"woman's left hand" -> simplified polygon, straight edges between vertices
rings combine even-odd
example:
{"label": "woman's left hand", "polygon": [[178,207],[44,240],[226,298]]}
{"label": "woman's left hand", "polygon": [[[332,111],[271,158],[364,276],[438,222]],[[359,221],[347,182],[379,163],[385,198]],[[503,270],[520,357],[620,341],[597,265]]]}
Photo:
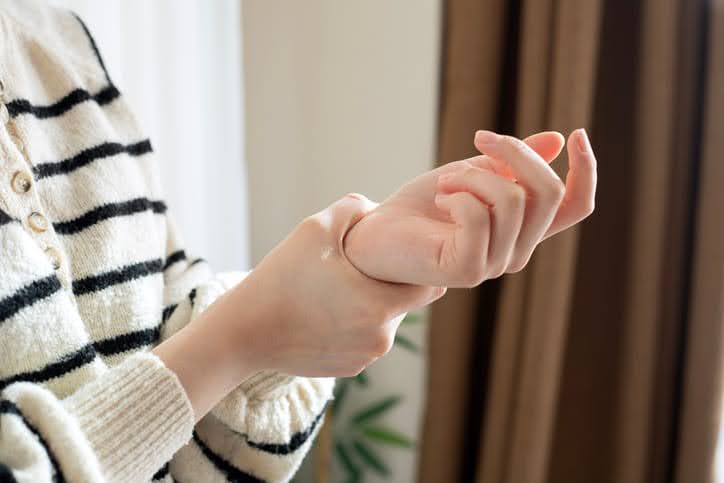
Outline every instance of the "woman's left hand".
{"label": "woman's left hand", "polygon": [[475,145],[483,155],[451,163],[423,174],[408,183],[368,214],[349,231],[345,239],[345,252],[353,265],[370,277],[385,281],[434,286],[471,287],[491,278],[521,270],[528,262],[536,246],[543,240],[581,221],[593,211],[596,186],[596,160],[585,132],[581,128],[570,135],[568,142],[569,169],[565,185],[547,163],[558,157],[565,141],[559,133],[549,132],[540,133],[523,141],[485,131],[476,132]]}

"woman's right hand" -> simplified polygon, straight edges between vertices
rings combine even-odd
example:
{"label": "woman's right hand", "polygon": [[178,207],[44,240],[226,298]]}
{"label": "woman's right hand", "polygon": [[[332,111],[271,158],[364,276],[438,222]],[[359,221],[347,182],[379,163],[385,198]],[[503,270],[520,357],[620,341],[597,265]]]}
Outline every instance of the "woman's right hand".
{"label": "woman's right hand", "polygon": [[[238,352],[244,364],[301,376],[348,376],[357,374],[373,361],[388,352],[393,343],[397,327],[404,313],[433,302],[445,293],[445,288],[392,283],[372,279],[358,271],[348,260],[343,249],[343,239],[350,228],[377,205],[361,195],[351,193],[323,210],[305,219],[276,247],[264,258],[245,280],[218,302],[232,308],[239,315],[226,330],[233,334]],[[250,309],[258,314],[250,325],[244,318],[244,313]]]}
{"label": "woman's right hand", "polygon": [[433,302],[444,294],[445,288],[419,286],[378,281],[359,272],[347,259],[343,250],[343,240],[350,227],[377,205],[363,196],[352,193],[304,220],[276,247],[271,251],[243,281],[223,295],[185,327],[152,350],[179,378],[193,407],[197,421],[246,378],[264,369],[294,375],[312,377],[354,376],[390,349],[403,313]]}

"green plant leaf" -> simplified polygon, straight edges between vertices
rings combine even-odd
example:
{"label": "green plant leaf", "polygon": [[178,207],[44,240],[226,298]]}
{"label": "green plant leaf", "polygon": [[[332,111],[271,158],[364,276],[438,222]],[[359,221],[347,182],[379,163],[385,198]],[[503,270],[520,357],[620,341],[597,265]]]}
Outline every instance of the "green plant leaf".
{"label": "green plant leaf", "polygon": [[419,347],[412,341],[403,335],[398,333],[395,338],[394,344],[402,348],[409,350],[410,352],[417,353],[419,352]]}
{"label": "green plant leaf", "polygon": [[363,428],[362,427],[362,432],[365,436],[374,441],[380,443],[405,448],[411,448],[414,446],[414,442],[406,436],[388,428],[376,426],[368,426]]}
{"label": "green plant leaf", "polygon": [[335,396],[332,402],[332,416],[335,420],[337,416],[341,411],[342,404],[345,400],[345,397],[347,394],[349,386],[349,380],[345,379],[341,379],[337,384],[334,391]]}
{"label": "green plant leaf", "polygon": [[414,324],[423,321],[424,319],[420,313],[408,313],[401,323],[406,325],[410,324]]}
{"label": "green plant leaf", "polygon": [[354,462],[351,458],[344,444],[338,441],[335,445],[336,454],[342,466],[345,470],[349,479],[348,481],[358,481],[360,474],[360,469]]}
{"label": "green plant leaf", "polygon": [[395,406],[402,400],[399,396],[390,396],[374,403],[362,409],[353,416],[351,420],[352,424],[358,425],[369,421],[379,416]]}
{"label": "green plant leaf", "polygon": [[363,441],[355,440],[352,444],[361,460],[381,476],[386,477],[390,475],[390,471],[382,459],[369,447]]}
{"label": "green plant leaf", "polygon": [[354,379],[358,384],[362,386],[366,386],[368,383],[368,378],[365,371],[361,371]]}

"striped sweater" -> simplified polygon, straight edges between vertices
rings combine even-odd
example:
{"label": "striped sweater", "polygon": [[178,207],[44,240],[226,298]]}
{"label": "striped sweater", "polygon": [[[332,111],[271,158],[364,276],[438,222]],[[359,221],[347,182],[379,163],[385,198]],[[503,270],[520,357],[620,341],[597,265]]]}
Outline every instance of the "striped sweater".
{"label": "striped sweater", "polygon": [[215,482],[287,481],[297,468],[319,426],[325,404],[331,396],[333,379],[303,378],[259,372],[241,384],[198,423],[179,380],[149,350],[187,324],[245,275],[241,273],[214,274],[202,259],[187,256],[164,202],[152,148],[107,72],[93,40],[81,20],[71,13],[31,0],[0,0],[0,482],[144,482],[148,481]]}

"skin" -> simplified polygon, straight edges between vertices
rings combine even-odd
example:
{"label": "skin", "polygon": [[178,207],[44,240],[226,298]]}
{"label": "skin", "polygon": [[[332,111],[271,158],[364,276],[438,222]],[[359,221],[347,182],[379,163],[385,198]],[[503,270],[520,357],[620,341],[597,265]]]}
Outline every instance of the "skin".
{"label": "skin", "polygon": [[416,177],[379,205],[358,194],[350,194],[301,222],[283,241],[268,254],[244,281],[229,291],[190,324],[153,350],[179,378],[199,419],[245,378],[261,370],[273,370],[301,376],[353,376],[390,350],[402,314],[426,305],[442,297],[448,287],[473,287],[489,279],[523,269],[539,242],[581,221],[593,211],[596,185],[596,160],[584,130],[576,130],[567,142],[569,168],[565,184],[548,165],[564,148],[564,138],[558,133],[544,131],[523,141],[485,131],[476,132],[474,143],[481,155],[448,164]]}

